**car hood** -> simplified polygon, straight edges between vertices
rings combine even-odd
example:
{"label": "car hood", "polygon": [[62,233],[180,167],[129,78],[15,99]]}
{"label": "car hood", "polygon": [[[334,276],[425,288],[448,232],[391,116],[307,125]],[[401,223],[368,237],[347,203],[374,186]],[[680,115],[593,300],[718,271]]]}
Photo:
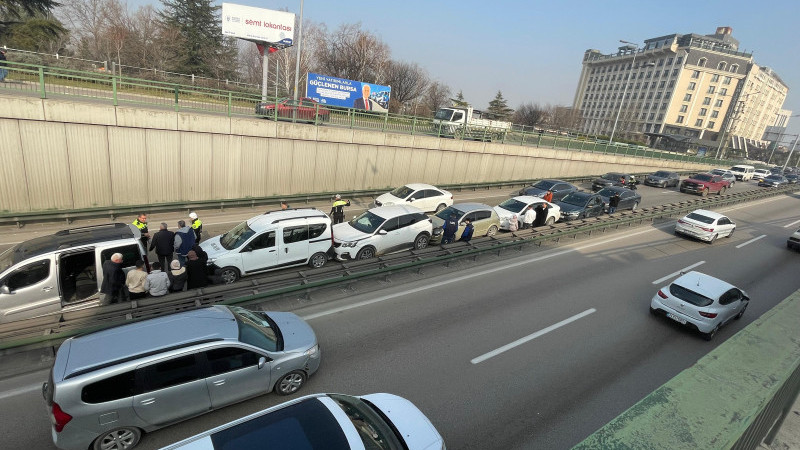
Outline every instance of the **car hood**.
{"label": "car hood", "polygon": [[371,403],[381,410],[385,416],[389,419],[402,437],[408,449],[442,449],[443,439],[428,418],[410,401],[392,394],[378,393],[362,396],[361,398]]}
{"label": "car hood", "polygon": [[597,178],[591,183],[594,185],[601,185],[610,186],[614,184],[614,182],[613,181],[602,178]]}
{"label": "car hood", "polygon": [[520,213],[514,213],[506,209],[502,208],[498,206],[493,207],[493,208],[496,213],[501,220],[510,218],[514,215],[516,214],[518,218],[519,220],[522,214]]}
{"label": "car hood", "polygon": [[391,205],[404,204],[405,200],[399,198],[389,193],[384,193],[376,198],[375,200],[381,203],[382,206],[387,206]]}
{"label": "car hood", "polygon": [[548,191],[535,187],[530,186],[528,187],[523,189],[520,193],[520,195],[525,195],[532,196],[541,197]]}
{"label": "car hood", "polygon": [[360,231],[354,228],[349,223],[346,222],[333,225],[332,233],[335,241],[344,242],[352,242],[370,237],[372,235]]}
{"label": "car hood", "polygon": [[666,177],[662,177],[653,175],[647,175],[646,178],[647,180],[656,181],[663,181],[667,179]]}
{"label": "car hood", "polygon": [[313,330],[305,321],[295,314],[290,312],[271,312],[263,312],[276,323],[282,335],[284,344],[284,351],[289,352],[303,352],[317,344],[317,339]]}
{"label": "car hood", "polygon": [[560,207],[562,213],[565,214],[570,212],[581,211],[585,209],[585,206],[576,206],[571,204],[560,202],[556,203],[558,204],[556,205]]}
{"label": "car hood", "polygon": [[214,259],[222,255],[230,252],[230,250],[225,249],[220,242],[222,234],[208,239],[199,244],[202,250],[204,250],[208,255],[208,259]]}

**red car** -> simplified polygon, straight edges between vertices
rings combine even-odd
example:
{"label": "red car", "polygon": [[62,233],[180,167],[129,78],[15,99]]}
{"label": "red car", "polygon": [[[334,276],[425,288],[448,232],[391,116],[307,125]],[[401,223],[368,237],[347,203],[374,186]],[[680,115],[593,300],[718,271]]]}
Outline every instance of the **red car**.
{"label": "red car", "polygon": [[318,121],[327,122],[330,118],[330,110],[310,98],[301,98],[297,101],[287,98],[272,102],[261,102],[257,104],[255,111],[257,115],[269,118],[275,118],[277,108],[277,118],[284,119],[293,119],[316,122]]}
{"label": "red car", "polygon": [[715,193],[722,195],[730,186],[730,182],[723,179],[720,175],[716,175],[709,173],[702,173],[691,176],[680,184],[680,192],[698,194],[702,196],[706,196],[710,193]]}

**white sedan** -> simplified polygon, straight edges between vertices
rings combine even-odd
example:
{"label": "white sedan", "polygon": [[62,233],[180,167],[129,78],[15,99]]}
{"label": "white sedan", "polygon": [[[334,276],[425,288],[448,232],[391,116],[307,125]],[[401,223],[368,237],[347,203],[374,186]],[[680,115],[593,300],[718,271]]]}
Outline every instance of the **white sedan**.
{"label": "white sedan", "polygon": [[453,204],[453,195],[449,192],[431,185],[420,183],[409,183],[377,197],[374,202],[375,206],[410,205],[427,212],[438,212]]}
{"label": "white sedan", "polygon": [[561,215],[561,210],[559,206],[555,204],[547,202],[540,197],[530,196],[517,196],[509,199],[494,208],[495,211],[500,219],[500,229],[509,230],[510,220],[514,214],[516,215],[521,228],[522,217],[526,209],[531,206],[535,207],[543,203],[547,203],[547,215],[544,219],[537,217],[535,224],[542,224],[551,225],[560,219]]}
{"label": "white sedan", "polygon": [[718,213],[711,211],[699,209],[692,212],[677,221],[675,229],[675,234],[680,234],[689,236],[701,240],[707,241],[709,244],[714,242],[717,237],[731,237],[735,230],[736,224],[728,217]]}

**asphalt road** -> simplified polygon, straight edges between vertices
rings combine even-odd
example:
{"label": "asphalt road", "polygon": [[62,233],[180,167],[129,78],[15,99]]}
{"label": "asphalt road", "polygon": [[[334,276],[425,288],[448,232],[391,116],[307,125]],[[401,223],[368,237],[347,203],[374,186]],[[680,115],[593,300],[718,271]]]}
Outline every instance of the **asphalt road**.
{"label": "asphalt road", "polygon": [[[785,240],[800,221],[800,197],[782,196],[724,209],[738,225],[734,236],[710,245],[672,235],[672,224],[641,227],[540,252],[528,253],[487,265],[453,264],[444,274],[296,311],[316,330],[323,352],[323,365],[300,393],[337,392],[355,394],[390,392],[409,398],[429,416],[452,449],[492,449],[569,448],[714,348],[800,287],[796,274],[800,255],[785,248]],[[727,280],[749,292],[752,300],[744,317],[722,329],[712,343],[662,318],[652,317],[648,311],[650,297],[682,269],[699,263],[695,269]],[[47,375],[41,372],[0,382],[0,431],[6,448],[51,448],[48,417],[38,388]],[[156,448],[282,401],[272,393],[147,435],[141,445],[144,449]]]}

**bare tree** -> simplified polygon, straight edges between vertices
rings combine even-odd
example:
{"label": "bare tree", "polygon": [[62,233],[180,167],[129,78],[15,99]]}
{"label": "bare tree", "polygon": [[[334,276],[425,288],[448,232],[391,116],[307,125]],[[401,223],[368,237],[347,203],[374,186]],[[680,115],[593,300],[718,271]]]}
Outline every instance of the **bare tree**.
{"label": "bare tree", "polygon": [[389,107],[390,112],[398,112],[400,107],[409,102],[416,102],[425,92],[430,82],[427,73],[418,64],[399,61],[391,61],[388,66],[385,83],[391,87],[391,99]]}
{"label": "bare tree", "polygon": [[315,45],[315,61],[314,70],[322,74],[373,83],[385,83],[387,72],[390,62],[390,48],[377,36],[362,29],[360,23],[354,24],[343,24],[333,33],[326,33],[324,26]]}
{"label": "bare tree", "polygon": [[423,97],[423,104],[427,110],[425,115],[433,115],[438,109],[447,105],[450,103],[451,89],[446,85],[435,80],[434,82],[430,83]]}
{"label": "bare tree", "polygon": [[512,121],[517,124],[533,127],[540,125],[547,120],[549,115],[547,107],[537,103],[528,102],[519,106],[515,112]]}
{"label": "bare tree", "polygon": [[548,105],[548,114],[550,118],[550,125],[555,128],[561,130],[570,130],[575,128],[578,123],[579,114],[576,110],[570,107],[556,105],[552,106]]}

